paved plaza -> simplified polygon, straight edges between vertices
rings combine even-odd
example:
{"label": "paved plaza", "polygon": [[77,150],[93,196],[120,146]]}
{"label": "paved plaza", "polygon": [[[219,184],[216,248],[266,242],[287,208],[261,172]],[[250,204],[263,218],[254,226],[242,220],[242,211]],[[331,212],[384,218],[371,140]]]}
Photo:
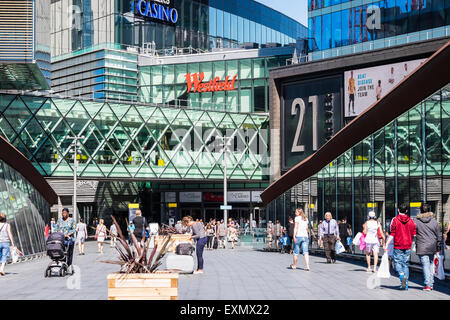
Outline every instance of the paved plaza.
{"label": "paved plaza", "polygon": [[[234,250],[224,249],[211,251],[205,250],[205,273],[197,275],[181,275],[179,281],[179,300],[244,300],[287,299],[291,300],[318,299],[362,299],[366,300],[381,299],[450,299],[450,281],[437,281],[434,292],[422,292],[422,275],[415,272],[411,275],[410,288],[408,292],[396,290],[399,283],[398,278],[380,279],[380,286],[375,289],[368,289],[366,280],[372,275],[365,272],[365,265],[361,262],[350,260],[338,260],[336,264],[325,264],[325,257],[311,256],[311,271],[307,272],[303,270],[303,258],[299,259],[298,270],[288,269],[293,256],[286,254],[262,252],[246,248],[238,248]],[[105,254],[101,255],[96,252],[97,248],[93,241],[86,244],[86,255],[78,256],[76,248],[74,254],[74,264],[80,268],[79,276],[80,289],[73,289],[76,285],[75,279],[69,277],[61,278],[44,278],[44,272],[50,260],[46,257],[30,261],[6,266],[7,275],[0,278],[0,299],[73,299],[90,300],[107,299],[107,273],[118,271],[118,266],[99,262],[102,260],[117,259],[116,250],[105,245]]]}

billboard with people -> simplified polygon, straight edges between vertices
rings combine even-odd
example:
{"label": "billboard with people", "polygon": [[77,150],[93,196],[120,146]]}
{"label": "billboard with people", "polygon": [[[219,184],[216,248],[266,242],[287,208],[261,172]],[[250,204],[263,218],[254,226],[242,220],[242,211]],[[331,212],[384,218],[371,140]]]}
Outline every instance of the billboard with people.
{"label": "billboard with people", "polygon": [[374,103],[385,95],[419,66],[426,59],[418,59],[404,62],[354,70],[346,71],[344,75],[344,84],[345,96],[344,111],[345,117],[353,117],[357,116]]}

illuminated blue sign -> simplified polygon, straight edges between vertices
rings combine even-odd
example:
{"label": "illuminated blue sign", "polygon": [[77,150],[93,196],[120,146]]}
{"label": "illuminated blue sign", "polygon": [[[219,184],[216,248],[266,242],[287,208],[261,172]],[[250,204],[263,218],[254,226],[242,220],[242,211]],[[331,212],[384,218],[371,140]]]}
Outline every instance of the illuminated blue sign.
{"label": "illuminated blue sign", "polygon": [[156,19],[174,24],[178,21],[178,13],[176,8],[170,7],[170,0],[152,0],[154,1],[138,0],[135,9],[134,7],[135,1],[131,2],[132,7],[132,11],[141,16]]}

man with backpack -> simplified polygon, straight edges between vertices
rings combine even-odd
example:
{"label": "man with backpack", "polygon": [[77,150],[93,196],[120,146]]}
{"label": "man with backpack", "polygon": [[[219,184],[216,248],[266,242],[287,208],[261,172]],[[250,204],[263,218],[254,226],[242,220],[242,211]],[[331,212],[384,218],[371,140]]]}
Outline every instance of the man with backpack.
{"label": "man with backpack", "polygon": [[398,215],[392,219],[391,226],[391,236],[384,246],[385,252],[393,238],[394,244],[394,253],[393,255],[395,268],[399,275],[401,284],[400,289],[403,290],[408,290],[409,264],[413,239],[416,234],[416,225],[412,219],[407,214],[408,212],[406,204],[402,204],[398,209]]}
{"label": "man with backpack", "polygon": [[434,279],[433,266],[434,254],[440,252],[441,244],[441,239],[440,230],[438,222],[434,218],[429,205],[425,203],[421,207],[421,212],[415,220],[416,226],[416,252],[420,259],[422,266],[425,286],[423,290],[425,291],[429,291],[433,290]]}

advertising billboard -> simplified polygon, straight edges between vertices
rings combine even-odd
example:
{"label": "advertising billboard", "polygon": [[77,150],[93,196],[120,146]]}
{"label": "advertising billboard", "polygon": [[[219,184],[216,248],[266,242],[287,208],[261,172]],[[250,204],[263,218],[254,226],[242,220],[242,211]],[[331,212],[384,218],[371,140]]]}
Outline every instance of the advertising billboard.
{"label": "advertising billboard", "polygon": [[284,84],[282,88],[281,117],[282,131],[282,170],[288,170],[315,152],[341,128],[342,120],[341,112],[342,106],[342,75],[328,77],[318,78],[311,80],[303,80]]}
{"label": "advertising billboard", "polygon": [[405,78],[421,64],[425,59],[416,60],[379,66],[369,68],[346,71],[344,75],[345,101],[344,103],[345,117],[353,117],[357,116],[374,103],[385,95],[401,81]]}

